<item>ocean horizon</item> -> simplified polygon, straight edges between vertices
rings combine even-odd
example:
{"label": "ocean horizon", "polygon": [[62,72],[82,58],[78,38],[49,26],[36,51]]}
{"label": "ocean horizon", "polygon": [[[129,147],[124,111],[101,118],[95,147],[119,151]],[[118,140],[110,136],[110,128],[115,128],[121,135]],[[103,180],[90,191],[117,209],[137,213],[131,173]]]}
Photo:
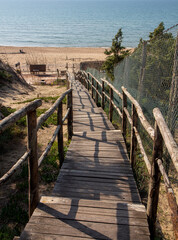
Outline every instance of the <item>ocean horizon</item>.
{"label": "ocean horizon", "polygon": [[150,33],[163,21],[166,29],[178,23],[178,1],[172,0],[124,0],[51,0],[0,0],[0,46],[43,47],[107,47],[111,46],[112,40],[119,28],[122,28],[123,36],[123,45],[126,47],[135,47],[138,45],[140,38],[147,40]]}

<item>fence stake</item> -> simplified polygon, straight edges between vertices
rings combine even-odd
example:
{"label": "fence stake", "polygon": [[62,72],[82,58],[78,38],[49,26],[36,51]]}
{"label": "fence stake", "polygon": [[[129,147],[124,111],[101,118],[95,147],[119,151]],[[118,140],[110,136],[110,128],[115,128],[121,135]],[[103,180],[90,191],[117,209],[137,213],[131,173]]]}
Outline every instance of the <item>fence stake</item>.
{"label": "fence stake", "polygon": [[90,87],[89,86],[89,72],[87,75],[87,89],[89,92]]}
{"label": "fence stake", "polygon": [[64,160],[64,156],[63,143],[63,126],[62,121],[63,109],[62,102],[61,102],[58,107],[57,118],[57,125],[60,125],[61,127],[58,134],[58,151],[60,163],[60,169],[62,165]]}
{"label": "fence stake", "polygon": [[70,86],[68,85],[70,85],[69,81],[69,77],[67,71],[66,74],[66,80],[67,84],[67,88],[68,90]]}
{"label": "fence stake", "polygon": [[104,90],[104,81],[102,79],[102,109],[104,110],[105,105],[105,101]]}
{"label": "fence stake", "polygon": [[94,96],[94,90],[93,85],[94,87],[94,80],[92,76],[92,100]]}
{"label": "fence stake", "polygon": [[130,155],[130,160],[132,167],[133,168],[135,164],[135,153],[137,144],[137,140],[135,134],[134,127],[138,128],[137,127],[137,123],[138,117],[135,106],[134,105],[133,103],[132,106],[132,117],[131,132],[131,140]]}
{"label": "fence stake", "polygon": [[126,134],[127,122],[127,118],[126,114],[124,110],[124,108],[127,108],[127,97],[125,93],[123,92],[125,91],[122,91],[123,93],[122,108],[122,133],[125,141],[126,139]]}
{"label": "fence stake", "polygon": [[174,62],[172,78],[170,91],[169,98],[169,103],[168,120],[168,125],[173,136],[175,135],[176,127],[177,105],[178,87],[178,52],[178,34],[177,32],[176,44],[174,56]]}
{"label": "fence stake", "polygon": [[149,225],[150,229],[151,239],[154,239],[155,231],[155,226],[157,214],[157,210],[159,195],[159,188],[160,184],[161,176],[158,165],[156,160],[157,158],[161,159],[162,158],[163,148],[163,140],[158,126],[156,122],[155,123],[155,135],[154,139],[153,152],[151,164],[151,173],[149,185],[148,199],[147,208],[147,212]]}
{"label": "fence stake", "polygon": [[140,71],[140,76],[138,90],[138,102],[139,102],[142,96],[143,92],[143,85],[145,73],[145,69],[147,56],[147,41],[143,41],[142,50],[142,65]]}
{"label": "fence stake", "polygon": [[99,88],[98,81],[97,84],[96,89],[97,89],[96,93],[96,97],[95,100],[97,106],[98,104],[98,92],[97,92]]}
{"label": "fence stake", "polygon": [[110,86],[110,99],[109,112],[109,119],[112,123],[113,113],[113,103],[112,105],[113,97],[113,90]]}
{"label": "fence stake", "polygon": [[28,150],[31,150],[28,161],[28,167],[29,175],[28,179],[29,187],[28,195],[29,203],[29,216],[30,218],[32,214],[37,205],[39,200],[38,185],[39,185],[38,180],[38,168],[37,149],[37,131],[36,127],[37,125],[37,121],[36,110],[32,111],[27,113],[28,133]]}
{"label": "fence stake", "polygon": [[68,95],[67,108],[70,108],[70,110],[68,118],[68,140],[71,140],[72,139],[73,131],[73,112],[72,105],[73,107],[72,100],[72,90]]}

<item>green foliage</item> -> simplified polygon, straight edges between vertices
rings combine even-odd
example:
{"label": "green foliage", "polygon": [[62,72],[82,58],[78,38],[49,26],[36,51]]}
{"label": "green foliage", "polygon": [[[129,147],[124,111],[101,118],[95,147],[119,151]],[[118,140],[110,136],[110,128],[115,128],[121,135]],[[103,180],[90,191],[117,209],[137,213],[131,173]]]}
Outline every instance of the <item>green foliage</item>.
{"label": "green foliage", "polygon": [[28,220],[28,215],[26,211],[20,206],[18,201],[13,199],[11,199],[6,205],[4,208],[3,206],[0,217],[2,219],[4,219],[4,223],[13,222],[18,222],[18,224],[25,224]]}
{"label": "green foliage", "polygon": [[16,193],[10,196],[9,195],[9,199],[5,205],[1,208],[0,215],[0,220],[1,224],[0,229],[0,240],[12,240],[15,236],[19,236],[21,232],[22,229],[28,221],[28,215],[27,211],[28,201],[28,168],[27,164],[24,164],[21,169],[21,170],[15,178],[16,183],[17,181],[16,189]]}
{"label": "green foliage", "polygon": [[4,70],[0,70],[0,79],[2,79],[6,80],[10,82],[12,81],[12,75],[6,71]]}
{"label": "green foliage", "polygon": [[40,169],[40,172],[41,180],[46,184],[53,182],[56,180],[59,172],[59,160],[58,149],[58,145],[55,141],[51,149],[49,154],[48,155],[44,160]]}
{"label": "green foliage", "polygon": [[[23,127],[27,126],[26,125],[26,117],[22,117],[24,118],[19,119],[15,124],[7,129],[2,133],[0,135],[0,154],[5,153],[8,147],[8,142],[12,140],[13,138],[22,137],[24,134]],[[12,113],[13,113],[17,110],[9,107],[1,106],[1,108],[0,109],[2,114],[6,117]]]}
{"label": "green foliage", "polygon": [[165,27],[164,28],[164,24],[162,21],[158,26],[158,27],[154,29],[154,31],[149,34],[150,41],[151,40],[156,40],[154,39],[163,37],[164,39],[167,38],[167,39],[173,36],[172,35],[171,33],[164,33]]}
{"label": "green foliage", "polygon": [[17,226],[16,225],[13,229],[9,227],[6,225],[2,225],[1,229],[0,230],[0,240],[11,240],[15,237],[13,236],[17,236],[20,235],[20,232]]}
{"label": "green foliage", "polygon": [[[149,99],[157,103],[157,107],[158,107],[162,110],[163,108],[165,113],[167,112],[166,107],[168,107],[169,96],[172,77],[173,66],[173,62],[175,49],[175,39],[171,33],[164,33],[164,24],[160,23],[158,27],[153,31],[155,32],[150,33],[150,41],[147,48],[147,58],[145,71],[144,86],[145,84],[144,91],[145,91],[144,95]],[[149,101],[147,106],[145,105],[146,108],[149,107]]]}
{"label": "green foliage", "polygon": [[126,48],[122,46],[122,42],[123,36],[122,31],[120,28],[115,36],[112,41],[112,45],[110,49],[111,50],[107,50],[107,48],[104,53],[107,55],[106,60],[103,65],[102,68],[102,69],[106,71],[107,76],[113,81],[114,79],[114,68],[116,65],[118,63],[124,59],[129,53],[129,51],[124,49]]}
{"label": "green foliage", "polygon": [[60,97],[58,96],[54,97],[50,96],[48,97],[39,97],[30,99],[20,102],[18,102],[18,104],[27,103],[31,102],[35,100],[40,99],[45,102],[48,103],[50,102],[53,103]]}
{"label": "green foliage", "polygon": [[[42,126],[44,127],[48,127],[50,125],[56,125],[57,123],[57,114],[55,111],[43,124]],[[38,107],[37,112],[37,117],[38,117],[42,114],[43,114],[48,110],[46,109],[39,109]]]}
{"label": "green foliage", "polygon": [[[58,145],[55,141],[51,149],[49,154],[48,155],[44,160],[40,169],[40,173],[41,179],[45,184],[49,184],[50,183],[56,181],[57,177],[59,173],[59,163],[60,161],[58,151]],[[67,142],[64,147],[64,154],[65,156],[70,142]]]}

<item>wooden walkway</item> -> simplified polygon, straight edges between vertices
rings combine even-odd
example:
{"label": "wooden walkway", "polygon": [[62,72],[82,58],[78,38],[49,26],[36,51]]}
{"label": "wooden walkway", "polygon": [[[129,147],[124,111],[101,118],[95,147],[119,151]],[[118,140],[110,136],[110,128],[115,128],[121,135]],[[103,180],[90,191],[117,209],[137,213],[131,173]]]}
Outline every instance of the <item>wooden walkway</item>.
{"label": "wooden walkway", "polygon": [[65,239],[69,240],[74,239],[78,240],[85,239],[109,239],[132,240],[148,240],[150,237],[145,209],[141,203],[139,195],[128,158],[124,141],[121,132],[115,129],[101,108],[98,108],[90,97],[88,91],[77,81],[73,81],[73,96],[74,134],[63,165],[54,188],[53,196],[42,197],[40,202],[21,235],[20,239],[29,239],[50,240]]}

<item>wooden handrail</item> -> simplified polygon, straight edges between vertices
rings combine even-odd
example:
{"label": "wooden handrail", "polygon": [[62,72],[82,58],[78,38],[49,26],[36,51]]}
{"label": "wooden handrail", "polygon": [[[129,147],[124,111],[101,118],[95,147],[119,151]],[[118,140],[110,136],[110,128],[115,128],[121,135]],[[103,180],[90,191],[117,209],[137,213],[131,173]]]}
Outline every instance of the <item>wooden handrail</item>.
{"label": "wooden handrail", "polygon": [[174,165],[178,173],[178,147],[172,136],[172,135],[161,113],[159,109],[158,108],[154,108],[153,110],[153,114],[157,123],[162,136],[165,144],[170,155]]}
{"label": "wooden handrail", "polygon": [[152,139],[153,141],[154,137],[154,130],[145,117],[141,108],[139,104],[131,95],[127,90],[127,89],[122,86],[123,87],[121,87],[123,91],[134,105],[136,109],[137,113],[141,123],[142,123],[142,125],[148,133]]}
{"label": "wooden handrail", "polygon": [[105,79],[101,78],[102,81],[106,83],[109,87],[113,89],[113,90],[120,98],[121,100],[123,98],[122,94],[109,82]]}
{"label": "wooden handrail", "polygon": [[[91,84],[92,94],[92,98],[94,95],[94,89],[96,94],[98,90],[94,85],[94,81],[99,82],[102,89],[101,92],[101,103],[103,110],[105,105],[105,97],[108,100],[110,105],[109,110],[110,114],[109,115],[110,120],[112,120],[112,108],[114,107],[120,116],[122,120],[122,132],[125,139],[126,139],[127,121],[130,123],[131,127],[130,155],[130,160],[133,168],[135,163],[135,157],[136,145],[138,144],[149,174],[150,179],[148,199],[147,208],[147,212],[151,235],[153,238],[155,230],[155,225],[157,214],[157,210],[159,191],[159,187],[162,173],[165,184],[168,198],[169,205],[172,212],[172,220],[175,234],[178,238],[178,228],[177,224],[178,220],[178,209],[175,197],[168,178],[164,169],[162,162],[159,158],[161,158],[163,153],[163,142],[165,143],[174,165],[178,172],[178,148],[171,134],[159,109],[156,108],[152,111],[155,118],[155,129],[152,127],[145,117],[143,113],[142,109],[139,104],[131,95],[127,90],[127,89],[122,86],[122,94],[110,83],[106,79],[101,79],[102,85],[92,74],[88,73],[85,81]],[[153,141],[154,148],[153,149],[151,163],[149,160],[145,151],[137,126],[137,119],[139,119],[143,127],[146,131]],[[113,94],[113,90],[122,100],[122,113],[114,102],[112,98],[113,98]],[[132,117],[127,109],[127,102],[129,98],[132,104]],[[105,92],[105,88],[104,84],[108,85],[110,89],[110,96]],[[89,80],[88,76],[92,77],[92,81]]]}
{"label": "wooden handrail", "polygon": [[[59,97],[50,109],[43,114],[37,119],[36,112],[37,108],[42,105],[42,100],[36,100],[2,120],[0,123],[0,133],[1,133],[21,118],[27,115],[28,140],[28,147],[27,145],[28,150],[13,166],[9,171],[0,178],[0,185],[8,180],[13,174],[22,164],[28,157],[29,169],[29,216],[31,216],[39,200],[38,187],[38,167],[42,162],[45,157],[46,157],[52,146],[57,135],[58,137],[58,148],[60,159],[60,167],[62,164],[64,156],[63,145],[63,132],[62,128],[65,120],[68,119],[68,128],[69,140],[72,136],[73,132],[72,124],[73,122],[72,107],[72,89],[69,89]],[[43,153],[39,159],[37,159],[37,132],[40,127],[54,112],[58,107],[58,114],[57,127],[54,133],[50,142]],[[62,118],[62,101],[66,95],[68,95],[67,104],[68,109],[63,119]]]}
{"label": "wooden handrail", "polygon": [[37,131],[41,126],[49,117],[50,116],[52,115],[62,101],[66,95],[67,95],[73,90],[71,89],[68,90],[64,93],[62,94],[60,98],[57,99],[55,103],[54,103],[50,109],[49,109],[43,114],[38,118],[37,123]]}
{"label": "wooden handrail", "polygon": [[28,112],[34,111],[34,110],[42,105],[42,100],[35,100],[24,107],[16,111],[8,116],[2,120],[0,122],[0,133],[1,133],[6,129],[11,126],[21,118],[25,116]]}
{"label": "wooden handrail", "polygon": [[0,178],[0,185],[3,183],[5,183],[17,170],[27,159],[29,157],[30,151],[26,151],[28,152],[24,152],[26,153],[13,165],[11,169]]}
{"label": "wooden handrail", "polygon": [[57,134],[58,134],[61,127],[61,125],[57,126],[57,127],[52,137],[50,142],[48,144],[45,150],[42,154],[38,160],[38,167],[39,167],[49,152],[56,138]]}

